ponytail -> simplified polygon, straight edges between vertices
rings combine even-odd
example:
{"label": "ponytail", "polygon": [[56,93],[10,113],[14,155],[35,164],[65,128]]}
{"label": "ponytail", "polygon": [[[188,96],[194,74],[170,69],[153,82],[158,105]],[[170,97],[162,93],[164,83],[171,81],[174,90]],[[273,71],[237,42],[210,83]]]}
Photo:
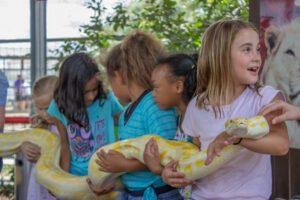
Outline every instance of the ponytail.
{"label": "ponytail", "polygon": [[173,54],[169,56],[159,59],[157,65],[160,65],[167,64],[170,70],[170,76],[177,78],[184,78],[184,86],[183,97],[186,102],[189,102],[194,95],[196,87],[197,82],[196,80],[197,70],[196,70],[198,55],[196,54],[191,54],[191,55],[179,53],[180,54]]}

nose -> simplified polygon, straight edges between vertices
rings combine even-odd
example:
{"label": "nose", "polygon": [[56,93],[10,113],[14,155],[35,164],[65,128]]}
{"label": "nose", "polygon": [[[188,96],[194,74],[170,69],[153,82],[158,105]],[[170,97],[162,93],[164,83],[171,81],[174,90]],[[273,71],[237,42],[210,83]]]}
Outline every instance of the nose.
{"label": "nose", "polygon": [[261,62],[261,55],[259,51],[254,51],[253,56],[253,60],[256,62]]}

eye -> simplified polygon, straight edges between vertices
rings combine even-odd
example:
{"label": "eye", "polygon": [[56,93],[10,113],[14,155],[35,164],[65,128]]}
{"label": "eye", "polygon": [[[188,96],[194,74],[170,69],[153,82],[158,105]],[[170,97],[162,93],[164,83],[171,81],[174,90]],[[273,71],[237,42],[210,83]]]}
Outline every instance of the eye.
{"label": "eye", "polygon": [[290,49],[288,49],[288,51],[287,49],[285,53],[287,54],[287,55],[295,57],[295,56],[294,52]]}
{"label": "eye", "polygon": [[260,52],[261,50],[260,46],[258,49],[257,47],[257,52]]}
{"label": "eye", "polygon": [[246,53],[248,53],[252,50],[251,49],[250,47],[246,47],[242,50]]}

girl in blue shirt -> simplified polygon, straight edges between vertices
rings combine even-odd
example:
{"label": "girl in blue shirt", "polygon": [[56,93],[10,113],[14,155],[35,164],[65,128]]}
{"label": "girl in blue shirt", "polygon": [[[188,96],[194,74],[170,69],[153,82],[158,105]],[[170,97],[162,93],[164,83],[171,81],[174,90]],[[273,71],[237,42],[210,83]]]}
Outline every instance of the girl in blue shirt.
{"label": "girl in blue shirt", "polygon": [[77,53],[70,56],[64,60],[61,66],[57,85],[54,94],[54,99],[51,103],[48,109],[48,113],[53,116],[62,138],[61,159],[61,165],[64,170],[76,175],[83,176],[87,175],[88,165],[89,160],[93,153],[100,147],[110,143],[115,142],[114,129],[114,119],[117,119],[122,110],[122,107],[112,93],[107,93],[104,88],[98,67],[94,60],[84,53]]}
{"label": "girl in blue shirt", "polygon": [[[176,132],[176,115],[175,110],[161,110],[155,102],[151,91],[153,88],[151,80],[151,74],[157,62],[158,58],[164,54],[162,47],[158,41],[149,34],[139,31],[132,33],[124,39],[122,43],[114,47],[110,52],[104,64],[107,70],[108,75],[112,88],[117,96],[124,101],[131,101],[119,118],[119,140],[129,139],[153,133],[157,134],[167,139],[173,139]],[[178,190],[165,184],[162,180],[160,176],[148,170],[146,166],[138,161],[133,159],[126,159],[122,154],[112,151],[106,153],[103,151],[98,154],[99,160],[99,166],[102,171],[113,172],[128,172],[120,177],[125,187],[125,191],[121,199],[135,200],[148,199],[154,200],[159,199],[177,200],[181,198]]]}

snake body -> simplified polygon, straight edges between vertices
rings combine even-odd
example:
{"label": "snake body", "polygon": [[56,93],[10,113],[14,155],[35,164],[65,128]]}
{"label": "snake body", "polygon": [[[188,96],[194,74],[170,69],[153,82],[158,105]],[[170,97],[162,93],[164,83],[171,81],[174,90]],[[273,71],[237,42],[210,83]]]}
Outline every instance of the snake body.
{"label": "snake body", "polygon": [[[58,136],[44,129],[29,129],[10,133],[6,133],[0,134],[0,156],[7,156],[16,153],[24,141],[29,141],[41,147],[41,156],[36,165],[36,172],[35,176],[37,181],[53,193],[57,198],[62,199],[82,200],[89,199],[115,199],[119,193],[113,192],[106,195],[99,197],[94,194],[89,188],[86,182],[86,176],[81,177],[72,175],[62,170],[59,166],[60,141]],[[122,153],[127,158],[134,158],[144,163],[143,155],[145,144],[153,137],[158,143],[161,160],[161,164],[164,166],[174,158],[179,161],[177,170],[185,173],[187,178],[195,180],[204,177],[216,170],[229,161],[234,158],[242,147],[238,145],[229,145],[222,150],[219,157],[215,158],[213,162],[207,166],[204,164],[206,157],[207,150],[200,151],[198,147],[190,143],[166,140],[156,135],[147,135],[133,139],[121,141],[101,147],[97,152],[101,150],[107,151],[114,150]],[[268,133],[269,129],[268,125],[264,117],[258,116],[253,118],[245,119],[242,124],[240,119],[231,120],[226,125],[226,129],[229,134],[239,134],[244,133],[244,137],[257,139]],[[98,166],[94,160],[98,158],[95,152],[89,162],[88,176],[94,185],[102,186],[112,182],[118,182],[118,177],[123,173],[118,173],[112,174],[99,171]]]}

